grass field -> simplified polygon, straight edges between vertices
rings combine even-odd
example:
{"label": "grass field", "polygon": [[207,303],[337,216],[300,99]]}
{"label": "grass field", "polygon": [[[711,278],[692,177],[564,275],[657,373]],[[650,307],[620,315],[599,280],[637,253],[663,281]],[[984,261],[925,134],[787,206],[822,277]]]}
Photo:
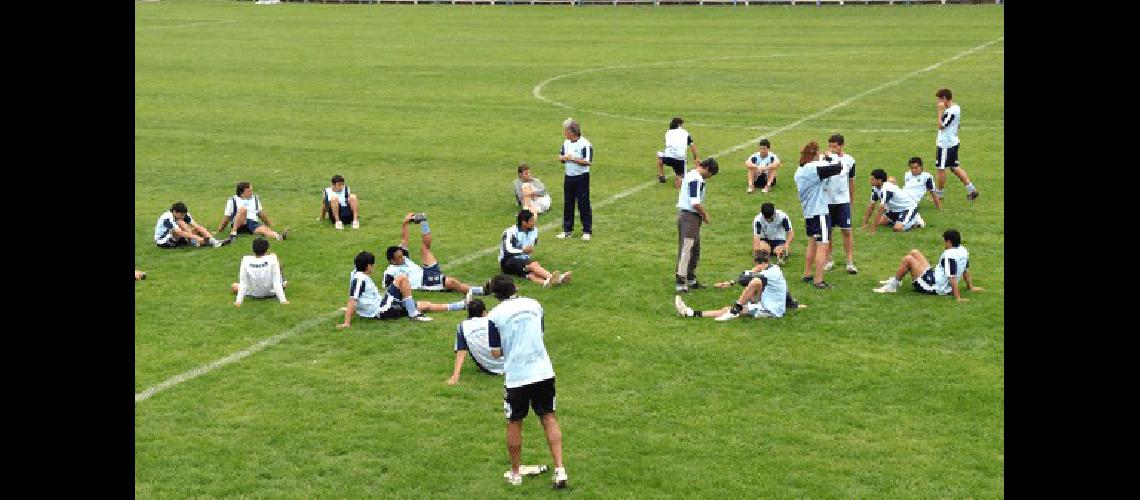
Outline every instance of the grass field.
{"label": "grass field", "polygon": [[[135,394],[271,338],[273,345],[138,400],[135,406],[135,494],[141,498],[223,497],[500,497],[549,491],[549,473],[513,489],[500,476],[509,466],[504,440],[501,380],[480,374],[469,361],[458,386],[448,387],[455,327],[464,313],[434,313],[434,323],[355,321],[348,331],[336,331],[353,255],[364,248],[378,254],[398,239],[401,216],[410,211],[427,211],[445,273],[476,284],[499,272],[494,252],[468,258],[495,245],[516,211],[509,189],[518,161],[528,161],[555,197],[542,226],[561,219],[560,121],[573,115],[596,148],[591,187],[595,208],[593,241],[556,240],[554,228],[543,229],[536,256],[549,268],[575,271],[575,282],[559,289],[520,285],[546,308],[546,341],[556,372],[571,497],[1001,497],[1004,489],[1004,9],[992,6],[674,8],[304,5],[256,6],[249,2],[164,0],[135,6],[135,263],[150,276],[135,285]],[[944,211],[922,203],[928,228],[900,234],[855,232],[857,275],[829,272],[833,290],[819,292],[799,282],[806,238],[791,175],[799,146],[840,131],[858,164],[854,211],[862,217],[873,167],[901,177],[912,154],[934,162],[935,89],[949,86],[963,109],[961,161],[983,194],[974,204],[951,174]],[[791,215],[798,234],[786,273],[792,293],[810,307],[778,320],[701,321],[676,317],[672,305],[676,242],[675,190],[655,181],[654,157],[671,116],[683,116],[702,156],[718,154],[723,171],[710,180],[699,277],[708,282],[731,278],[749,265],[751,219],[768,199]],[[176,200],[213,231],[238,180],[251,180],[277,228],[292,227],[288,242],[273,242],[289,280],[289,305],[252,300],[235,310],[229,288],[251,237],[220,249],[157,250],[150,239],[156,218]],[[979,292],[966,303],[904,291],[886,296],[870,292],[912,247],[936,259],[944,228],[961,230]],[[362,229],[339,231],[317,221],[320,189],[338,172],[362,199]],[[759,136],[769,136],[786,166],[774,193],[746,195],[744,162]],[[534,415],[525,425],[523,463],[551,463]],[[695,291],[685,300],[708,310],[732,303],[737,289]],[[451,301],[459,295],[420,292],[420,300]]]}

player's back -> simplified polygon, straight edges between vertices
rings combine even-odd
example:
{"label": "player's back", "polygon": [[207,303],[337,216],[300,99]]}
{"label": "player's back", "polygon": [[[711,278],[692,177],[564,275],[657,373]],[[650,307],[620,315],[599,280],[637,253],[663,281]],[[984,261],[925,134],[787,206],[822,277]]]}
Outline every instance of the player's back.
{"label": "player's back", "polygon": [[486,371],[498,374],[504,374],[504,360],[500,358],[494,358],[491,354],[491,348],[489,342],[489,319],[485,317],[476,317],[462,321],[457,328],[456,350],[466,349],[480,368]]}
{"label": "player's back", "polygon": [[490,311],[487,318],[494,327],[490,329],[491,345],[495,345],[494,336],[498,337],[502,348],[506,378],[505,383],[507,387],[517,387],[554,377],[553,368],[544,344],[544,319],[542,306],[533,299],[525,297],[517,297],[503,301]]}

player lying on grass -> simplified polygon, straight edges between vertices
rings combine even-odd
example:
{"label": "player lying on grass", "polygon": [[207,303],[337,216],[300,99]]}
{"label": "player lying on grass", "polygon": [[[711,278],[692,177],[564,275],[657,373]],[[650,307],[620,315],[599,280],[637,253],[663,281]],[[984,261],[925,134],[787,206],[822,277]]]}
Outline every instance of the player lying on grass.
{"label": "player lying on grass", "polygon": [[233,240],[229,239],[217,241],[205,228],[197,223],[188,212],[186,205],[180,201],[173,204],[169,210],[160,215],[155,227],[154,238],[156,245],[161,248],[174,248],[185,246],[203,247],[209,245],[215,248],[228,244]]}
{"label": "player lying on grass", "polygon": [[287,281],[283,277],[281,266],[276,254],[267,254],[270,245],[268,241],[260,237],[252,242],[253,255],[247,255],[242,257],[239,267],[239,282],[232,283],[231,289],[236,295],[234,306],[240,307],[245,297],[262,298],[276,297],[281,304],[288,304],[284,289],[287,285]]}
{"label": "player lying on grass", "polygon": [[238,233],[244,233],[261,235],[279,240],[285,240],[289,232],[288,227],[279,234],[270,228],[271,222],[261,203],[258,195],[253,194],[251,182],[243,181],[236,184],[235,190],[236,194],[227,201],[222,220],[216,232],[222,232],[232,222],[231,238],[236,237]]}
{"label": "player lying on grass", "polygon": [[492,356],[488,338],[488,323],[487,314],[484,302],[478,298],[468,302],[467,311],[469,317],[457,326],[455,345],[455,361],[452,375],[447,381],[447,385],[456,385],[459,381],[461,369],[467,354],[469,351],[478,370],[485,373],[496,375],[504,375],[504,364],[503,359]]}
{"label": "player lying on grass", "polygon": [[753,219],[753,252],[763,250],[776,256],[778,265],[785,265],[791,244],[794,238],[794,231],[791,226],[790,220],[784,211],[775,209],[771,202],[762,203],[760,213]]}
{"label": "player lying on grass", "polygon": [[[680,295],[675,295],[675,305],[678,315],[685,317],[710,317],[720,321],[735,319],[744,313],[756,318],[775,317],[783,317],[787,307],[798,308],[806,308],[806,305],[799,304],[788,294],[786,281],[778,265],[774,265],[769,262],[769,252],[762,250],[754,252],[755,266],[743,272],[735,282],[744,287],[739,299],[731,305],[715,310],[704,311],[694,310],[685,304]],[[734,281],[716,282],[715,287],[722,289],[730,287]]]}
{"label": "player lying on grass", "polygon": [[[882,169],[876,169],[871,172],[870,183],[872,187],[871,201],[866,210],[862,225],[862,229],[869,229],[873,234],[879,225],[885,225],[892,226],[893,231],[898,232],[907,231],[914,227],[925,227],[925,223],[918,211],[918,202],[893,182]],[[880,202],[877,211],[875,211],[876,202]],[[875,223],[869,225],[873,215]]]}
{"label": "player lying on grass", "polygon": [[[442,274],[439,264],[431,250],[432,238],[426,213],[408,213],[402,221],[400,246],[389,246],[386,250],[386,257],[389,264],[384,272],[383,283],[385,287],[392,285],[397,277],[405,276],[413,290],[434,291],[454,291],[471,295],[485,295],[484,287],[468,285],[454,278]],[[418,265],[409,258],[408,223],[419,223],[421,231],[421,254],[423,265]]]}
{"label": "player lying on grass", "polygon": [[531,211],[524,209],[519,212],[516,218],[516,224],[506,229],[502,234],[499,249],[499,258],[500,268],[503,273],[525,278],[544,287],[566,283],[570,281],[572,272],[568,271],[564,273],[547,271],[539,262],[532,260],[532,256],[538,237],[538,231],[535,225],[535,216]]}
{"label": "player lying on grass", "polygon": [[[321,213],[318,222],[323,221],[326,213],[330,214],[329,219],[337,230],[343,229],[345,222],[350,223],[352,228],[357,230],[360,226],[359,217],[359,202],[356,194],[352,194],[343,177],[338,174],[331,177],[331,186],[324,189],[322,193],[323,197]],[[332,209],[335,205],[336,210]]]}
{"label": "player lying on grass", "polygon": [[914,248],[904,256],[896,273],[886,280],[880,282],[883,286],[872,290],[878,293],[896,293],[901,281],[909,272],[913,278],[913,287],[918,293],[937,295],[948,295],[952,293],[958,302],[968,301],[960,295],[959,279],[964,280],[969,291],[978,292],[985,290],[980,287],[974,287],[968,270],[969,256],[967,249],[961,245],[961,236],[957,230],[949,229],[943,233],[944,250],[939,258],[937,266],[932,267],[920,251]]}
{"label": "player lying on grass", "polygon": [[380,320],[406,317],[419,321],[432,321],[430,317],[424,316],[420,311],[452,311],[465,309],[465,302],[461,301],[444,304],[435,304],[430,302],[414,300],[408,278],[404,276],[398,276],[382,295],[371,278],[375,267],[375,255],[363,250],[354,259],[354,271],[351,276],[348,302],[345,311],[344,322],[337,325],[337,329],[351,327],[351,320],[354,313],[363,318]]}

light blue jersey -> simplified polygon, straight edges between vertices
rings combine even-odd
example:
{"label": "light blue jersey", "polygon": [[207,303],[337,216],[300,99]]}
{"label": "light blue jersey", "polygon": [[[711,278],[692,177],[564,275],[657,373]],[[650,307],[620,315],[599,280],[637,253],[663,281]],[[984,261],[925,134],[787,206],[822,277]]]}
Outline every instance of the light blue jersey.
{"label": "light blue jersey", "polygon": [[533,299],[524,297],[516,297],[502,301],[490,311],[487,317],[489,321],[489,345],[493,348],[501,348],[504,357],[505,383],[506,388],[514,388],[553,378],[555,374],[543,340],[544,334],[544,314],[541,305]]}
{"label": "light blue jersey", "polygon": [[351,275],[349,296],[357,300],[356,309],[356,313],[362,317],[372,318],[381,312],[381,306],[384,305],[384,299],[387,298],[389,302],[393,299],[385,294],[382,296],[370,276],[363,272],[355,271]]}
{"label": "light blue jersey", "polygon": [[759,167],[764,167],[770,165],[775,162],[779,160],[776,154],[770,151],[767,156],[762,158],[759,152],[755,152],[748,158],[752,163]]}
{"label": "light blue jersey", "polygon": [[385,286],[391,285],[395,278],[403,274],[408,277],[410,287],[413,289],[420,289],[423,285],[423,281],[424,269],[413,261],[409,256],[407,248],[401,247],[404,254],[404,263],[401,265],[389,264],[385,270],[383,276],[383,282]]}
{"label": "light blue jersey", "polygon": [[482,370],[501,375],[504,374],[504,358],[494,358],[491,354],[491,348],[489,344],[489,323],[486,316],[466,319],[457,326],[455,346],[455,351],[464,350],[469,352],[476,363]]}
{"label": "light blue jersey", "polygon": [[778,265],[773,264],[761,272],[755,277],[762,278],[765,282],[760,298],[760,305],[774,317],[784,317],[786,306],[787,284],[782,272]]}
{"label": "light blue jersey", "polygon": [[832,165],[836,162],[832,157],[828,157],[823,160],[818,160],[806,163],[798,168],[794,176],[798,191],[798,195],[801,202],[804,219],[808,219],[829,213],[826,194],[823,189],[825,179],[821,179],[816,168]]}
{"label": "light blue jersey", "polygon": [[516,225],[512,225],[502,233],[499,249],[499,259],[500,263],[506,257],[525,255],[523,248],[527,246],[534,246],[537,244],[538,232],[538,228],[534,227],[529,230],[522,230]]}

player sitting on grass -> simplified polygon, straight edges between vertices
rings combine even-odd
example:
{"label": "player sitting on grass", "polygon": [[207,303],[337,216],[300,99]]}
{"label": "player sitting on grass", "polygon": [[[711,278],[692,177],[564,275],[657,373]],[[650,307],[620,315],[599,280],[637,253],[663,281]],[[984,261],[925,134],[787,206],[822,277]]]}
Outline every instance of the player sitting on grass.
{"label": "player sitting on grass", "polygon": [[402,275],[395,278],[382,295],[371,278],[375,267],[375,255],[363,250],[354,259],[355,270],[351,277],[348,303],[345,309],[344,322],[337,325],[337,329],[351,327],[351,320],[354,313],[364,318],[381,320],[405,317],[419,321],[432,321],[430,317],[425,316],[419,311],[449,311],[462,310],[466,307],[464,301],[442,304],[414,300],[408,278]]}
{"label": "player sitting on grass", "polygon": [[251,242],[254,255],[243,256],[239,266],[239,282],[231,284],[231,289],[236,295],[234,306],[240,307],[245,297],[262,298],[276,297],[281,304],[289,304],[284,291],[288,281],[284,280],[280,262],[275,254],[267,254],[270,245],[268,241],[260,237]]}
{"label": "player sitting on grass", "polygon": [[489,374],[504,375],[504,362],[502,358],[496,358],[492,356],[488,338],[488,323],[487,314],[484,302],[478,298],[468,302],[468,318],[457,325],[455,345],[455,361],[452,375],[447,381],[447,385],[454,385],[458,383],[462,366],[466,357],[466,353],[469,352],[478,370]]}
{"label": "player sitting on grass", "polygon": [[903,258],[899,267],[895,274],[886,280],[880,282],[883,286],[872,290],[878,293],[896,293],[901,281],[909,272],[913,278],[913,288],[920,293],[938,295],[953,294],[957,301],[962,302],[969,300],[961,296],[958,281],[963,278],[969,291],[978,292],[985,290],[980,287],[974,287],[968,270],[969,262],[969,254],[966,248],[962,246],[960,233],[954,229],[949,229],[943,233],[944,250],[939,258],[938,265],[933,267],[918,249],[913,249]]}
{"label": "player sitting on grass", "polygon": [[[879,225],[891,225],[895,232],[907,231],[914,227],[925,227],[925,223],[918,213],[918,202],[893,182],[882,169],[876,169],[871,172],[870,182],[872,187],[871,201],[866,210],[862,225],[862,229],[869,229],[873,234]],[[874,213],[876,202],[880,202],[878,211]],[[874,223],[869,225],[874,214]]]}
{"label": "player sitting on grass", "polygon": [[[716,310],[704,311],[694,310],[685,304],[680,295],[675,295],[675,305],[678,315],[685,317],[710,317],[720,321],[735,319],[744,313],[756,318],[775,317],[783,317],[787,307],[806,308],[807,306],[795,302],[788,293],[786,281],[779,266],[770,264],[768,251],[761,250],[754,253],[755,266],[750,270],[744,271],[736,282],[745,287],[739,298],[734,304]],[[716,282],[715,287],[722,289],[730,287],[734,281]]]}
{"label": "player sitting on grass", "polygon": [[765,138],[760,140],[758,144],[758,152],[750,156],[745,162],[748,172],[748,184],[747,193],[753,193],[756,187],[762,187],[761,193],[768,193],[776,183],[776,177],[781,164],[779,158],[769,150],[771,145],[769,140]]}
{"label": "player sitting on grass", "polygon": [[[925,193],[929,192],[932,200],[936,208],[941,210],[941,199],[937,194],[937,190],[934,184],[934,178],[928,173],[923,171],[924,169],[921,157],[914,156],[908,162],[909,171],[904,174],[904,181],[903,190],[907,193],[915,200],[920,203]],[[888,179],[894,182],[893,178]]]}
{"label": "player sitting on grass", "polygon": [[261,235],[279,240],[285,240],[289,232],[288,227],[279,234],[270,228],[271,222],[260,201],[259,196],[253,194],[251,182],[243,181],[236,184],[236,194],[227,201],[222,220],[216,232],[222,232],[232,221],[233,225],[230,235],[231,239],[236,237],[238,233],[242,232]]}
{"label": "player sitting on grass", "polygon": [[774,209],[773,203],[767,202],[761,205],[760,213],[753,220],[753,252],[763,250],[777,257],[777,262],[780,266],[785,264],[794,235],[794,231],[790,224],[790,220],[784,211]]}
{"label": "player sitting on grass", "polygon": [[[485,295],[484,286],[471,286],[449,276],[443,275],[438,262],[431,251],[432,238],[426,213],[408,213],[404,218],[401,230],[401,241],[399,246],[389,246],[386,250],[386,255],[389,265],[384,271],[383,282],[386,287],[391,285],[397,277],[403,276],[407,278],[412,290],[435,291],[454,291],[471,295]],[[421,230],[421,253],[423,265],[417,265],[409,257],[408,223],[419,223]]]}
{"label": "player sitting on grass", "polygon": [[321,213],[318,222],[323,221],[325,214],[329,213],[329,219],[337,230],[343,229],[345,221],[350,223],[352,228],[357,230],[360,226],[359,219],[359,205],[357,195],[351,193],[349,188],[345,183],[345,178],[338,174],[331,177],[331,187],[324,188]]}
{"label": "player sitting on grass", "polygon": [[161,214],[155,226],[154,241],[159,248],[173,248],[184,246],[204,247],[208,244],[216,248],[228,244],[233,240],[229,239],[217,241],[204,227],[200,225],[191,217],[185,204],[180,201],[172,204],[170,210]]}
{"label": "player sitting on grass", "polygon": [[562,284],[570,281],[572,272],[561,273],[557,271],[550,273],[537,262],[532,260],[531,256],[537,243],[538,231],[535,227],[535,216],[531,211],[524,209],[519,212],[516,219],[516,224],[506,229],[502,234],[499,250],[499,260],[501,271],[506,274],[524,277],[533,282],[546,287]]}
{"label": "player sitting on grass", "polygon": [[518,179],[516,179],[514,184],[516,196],[520,207],[524,208],[533,212],[536,216],[549,210],[551,205],[551,197],[544,185],[540,180],[532,176],[530,168],[526,163],[521,163],[518,167]]}

